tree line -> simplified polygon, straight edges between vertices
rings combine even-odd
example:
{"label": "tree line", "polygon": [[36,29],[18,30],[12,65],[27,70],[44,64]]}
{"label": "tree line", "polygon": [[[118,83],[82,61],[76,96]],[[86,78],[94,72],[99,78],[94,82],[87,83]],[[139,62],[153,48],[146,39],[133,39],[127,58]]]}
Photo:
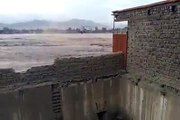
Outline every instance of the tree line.
{"label": "tree line", "polygon": [[104,27],[100,29],[97,27],[93,28],[95,29],[78,28],[72,28],[70,27],[65,30],[55,29],[13,29],[6,27],[4,27],[4,28],[0,30],[0,34],[35,34],[50,33],[112,33],[114,31],[125,31],[126,29],[127,28],[120,29],[120,28],[115,30],[111,29],[108,29]]}

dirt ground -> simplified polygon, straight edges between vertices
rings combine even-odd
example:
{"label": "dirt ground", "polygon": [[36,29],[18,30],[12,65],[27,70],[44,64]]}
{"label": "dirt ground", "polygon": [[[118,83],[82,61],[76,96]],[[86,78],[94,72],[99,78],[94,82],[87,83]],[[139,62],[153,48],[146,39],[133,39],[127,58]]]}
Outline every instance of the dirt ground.
{"label": "dirt ground", "polygon": [[17,34],[13,35],[0,35],[0,68],[13,68],[17,71],[24,71],[33,66],[37,66],[51,64],[53,63],[55,58],[72,57],[94,56],[104,54],[110,53],[112,50],[112,34],[22,34]]}

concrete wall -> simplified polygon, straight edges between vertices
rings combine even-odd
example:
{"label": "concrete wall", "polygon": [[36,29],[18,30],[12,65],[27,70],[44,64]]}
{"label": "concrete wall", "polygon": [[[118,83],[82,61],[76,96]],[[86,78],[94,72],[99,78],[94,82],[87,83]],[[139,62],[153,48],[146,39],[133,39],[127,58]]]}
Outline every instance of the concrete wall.
{"label": "concrete wall", "polygon": [[106,113],[107,120],[109,120],[113,119],[114,115],[111,115],[118,111],[118,106],[117,106],[119,101],[118,100],[119,80],[116,78],[112,79],[111,77],[110,79],[106,79],[98,81],[94,83],[85,84],[79,85],[71,86],[67,88],[62,88],[61,93],[62,91],[62,96],[63,112],[64,120],[99,120],[98,117],[98,113],[103,112],[105,111]]}
{"label": "concrete wall", "polygon": [[105,78],[96,80],[88,83],[86,82],[76,83],[61,87],[61,84],[49,85],[25,89],[21,89],[14,92],[0,93],[0,116],[1,120],[60,120],[61,118],[64,120],[100,120],[98,117],[98,113],[105,112],[103,120],[113,120],[118,117],[122,116],[128,119],[139,120],[179,120],[180,114],[180,96],[166,89],[166,87],[147,81],[136,82],[135,78],[131,78],[131,74],[127,74],[114,77]]}
{"label": "concrete wall", "polygon": [[55,114],[53,113],[52,106],[51,98],[52,98],[51,90],[51,86],[46,86],[37,88],[29,89],[24,89],[19,91],[0,94],[0,119],[3,120],[55,120]]}
{"label": "concrete wall", "polygon": [[119,116],[122,116],[130,120],[179,120],[180,114],[180,108],[178,107],[180,104],[180,96],[174,94],[170,92],[164,93],[162,88],[156,84],[152,84],[146,81],[141,82],[137,85],[126,77],[121,77],[123,78],[118,78],[108,79],[91,84],[77,85],[66,88],[62,88],[61,93],[62,91],[62,96],[63,110],[64,120],[99,120],[97,114],[97,113],[101,112],[106,111],[105,118],[104,120],[113,120]]}
{"label": "concrete wall", "polygon": [[161,91],[163,91],[160,86],[157,86],[157,84],[153,84],[148,82],[146,83],[139,83],[139,85],[135,85],[132,81],[127,81],[127,78],[122,78],[124,79],[120,80],[119,99],[119,104],[121,109],[125,111],[124,112],[128,114],[130,119],[137,120],[179,120],[180,114],[180,108],[178,107],[180,104],[180,96],[176,95],[173,94],[169,92],[165,94]]}

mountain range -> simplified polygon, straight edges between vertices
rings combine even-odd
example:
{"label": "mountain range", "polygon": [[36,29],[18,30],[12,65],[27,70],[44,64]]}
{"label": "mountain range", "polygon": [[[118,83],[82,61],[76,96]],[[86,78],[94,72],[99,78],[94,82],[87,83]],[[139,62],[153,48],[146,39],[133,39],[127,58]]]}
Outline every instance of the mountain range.
{"label": "mountain range", "polygon": [[21,22],[9,24],[0,23],[0,29],[4,29],[2,28],[7,27],[13,29],[63,29],[61,30],[68,29],[69,27],[74,28],[80,28],[84,27],[90,29],[92,29],[96,27],[101,28],[103,27],[110,28],[110,25],[106,25],[99,23],[97,23],[93,21],[81,19],[74,19],[70,20],[61,22],[52,21],[42,20],[36,20],[24,22]]}

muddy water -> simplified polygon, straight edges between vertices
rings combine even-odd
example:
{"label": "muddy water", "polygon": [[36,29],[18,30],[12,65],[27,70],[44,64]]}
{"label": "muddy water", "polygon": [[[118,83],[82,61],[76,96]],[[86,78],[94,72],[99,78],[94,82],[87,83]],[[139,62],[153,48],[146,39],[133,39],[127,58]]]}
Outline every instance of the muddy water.
{"label": "muddy water", "polygon": [[0,35],[0,68],[13,68],[17,71],[24,71],[33,66],[37,66],[41,65],[52,64],[55,58],[71,57],[94,56],[102,54],[110,53],[111,52],[112,44],[112,35],[110,34],[16,34],[14,35]]}

